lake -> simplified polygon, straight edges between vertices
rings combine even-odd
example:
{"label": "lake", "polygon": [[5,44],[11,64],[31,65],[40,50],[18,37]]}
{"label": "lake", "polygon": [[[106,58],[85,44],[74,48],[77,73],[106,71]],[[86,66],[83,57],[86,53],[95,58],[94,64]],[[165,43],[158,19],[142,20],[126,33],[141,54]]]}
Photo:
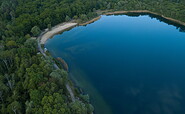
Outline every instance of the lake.
{"label": "lake", "polygon": [[98,114],[185,114],[185,33],[175,26],[171,25],[159,20],[158,18],[153,18],[149,15],[132,16],[122,15],[103,16],[100,20],[86,26],[78,26],[68,31],[63,32],[62,34],[56,35],[51,39],[46,42],[45,46],[54,57],[61,57],[69,64],[70,77],[76,84],[78,86],[84,90],[84,92],[89,94],[92,103],[95,108],[95,113]]}

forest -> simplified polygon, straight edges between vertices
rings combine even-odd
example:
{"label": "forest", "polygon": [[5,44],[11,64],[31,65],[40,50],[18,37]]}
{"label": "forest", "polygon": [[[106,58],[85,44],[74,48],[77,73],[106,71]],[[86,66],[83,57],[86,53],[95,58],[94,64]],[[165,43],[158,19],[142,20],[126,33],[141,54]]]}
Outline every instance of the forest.
{"label": "forest", "polygon": [[38,51],[36,38],[42,30],[66,21],[69,21],[75,19],[79,19],[85,22],[97,16],[99,11],[109,11],[132,10],[148,10],[185,22],[185,0],[0,0],[0,114],[8,114],[6,113],[14,114],[63,114],[91,114],[94,109],[90,102],[88,95],[81,94],[77,91],[75,95],[79,98],[74,102],[72,102],[66,89],[65,84],[69,81],[67,72],[62,69],[58,70],[55,70],[49,61],[42,56]]}

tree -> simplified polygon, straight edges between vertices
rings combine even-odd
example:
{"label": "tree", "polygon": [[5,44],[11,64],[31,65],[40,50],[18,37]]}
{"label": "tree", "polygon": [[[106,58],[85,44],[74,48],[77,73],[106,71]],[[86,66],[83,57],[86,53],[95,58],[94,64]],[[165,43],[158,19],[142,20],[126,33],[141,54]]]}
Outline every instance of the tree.
{"label": "tree", "polygon": [[81,98],[84,102],[89,103],[89,95],[80,95]]}
{"label": "tree", "polygon": [[1,73],[6,73],[11,72],[12,68],[14,65],[14,55],[15,57],[13,49],[9,50],[3,51],[0,51],[0,61],[1,65],[0,63],[0,68],[1,72],[0,70]]}
{"label": "tree", "polygon": [[111,4],[109,3],[108,2],[107,9],[110,9],[111,8]]}
{"label": "tree", "polygon": [[65,102],[64,104],[64,99],[62,97],[59,93],[54,93],[53,95],[45,96],[43,97],[41,103],[43,107],[43,112],[46,114],[64,114],[68,112],[68,107],[67,109]]}
{"label": "tree", "polygon": [[7,47],[12,48],[16,47],[17,45],[15,41],[8,41],[6,45]]}
{"label": "tree", "polygon": [[70,106],[73,114],[87,114],[87,109],[85,105],[85,104],[78,100],[76,100],[76,101],[71,103]]}
{"label": "tree", "polygon": [[47,26],[50,31],[52,29],[51,24],[48,24]]}
{"label": "tree", "polygon": [[39,104],[42,99],[43,96],[42,95],[40,91],[36,89],[32,90],[30,90],[29,94],[30,92],[30,100],[33,101],[34,105],[35,105]]}
{"label": "tree", "polygon": [[88,114],[92,114],[94,110],[94,108],[91,104],[87,104],[87,110]]}
{"label": "tree", "polygon": [[[4,95],[2,94],[8,91],[8,87],[7,86],[5,83],[3,83],[6,78],[1,75],[0,76],[0,87],[1,97]],[[2,98],[1,99],[2,101]]]}
{"label": "tree", "polygon": [[65,19],[66,22],[70,21],[72,19],[68,16],[66,16]]}
{"label": "tree", "polygon": [[30,34],[26,34],[28,35],[25,35],[26,40],[27,39],[31,38]]}
{"label": "tree", "polygon": [[3,97],[3,92],[4,91],[0,90],[0,94],[1,102],[4,102]]}
{"label": "tree", "polygon": [[96,8],[93,8],[93,12],[96,12]]}
{"label": "tree", "polygon": [[41,32],[41,31],[39,27],[38,26],[34,26],[31,30],[31,31],[34,37],[35,35],[35,37],[38,36]]}
{"label": "tree", "polygon": [[26,103],[26,114],[31,114],[31,113],[33,106],[33,101],[28,102],[30,101],[26,101],[25,105]]}
{"label": "tree", "polygon": [[7,84],[11,91],[12,89],[13,91],[14,84],[15,86],[14,74],[11,75],[5,74],[5,78],[7,79]]}
{"label": "tree", "polygon": [[21,104],[17,101],[12,102],[9,106],[8,104],[8,112],[11,114],[12,114],[12,111],[14,114],[18,114],[16,113],[20,114],[21,112]]}
{"label": "tree", "polygon": [[59,85],[65,84],[67,81],[67,75],[68,75],[66,71],[62,70],[53,70],[55,71],[51,72],[50,76],[57,81]]}
{"label": "tree", "polygon": [[51,22],[50,18],[47,17],[44,21],[44,25],[47,25],[51,23]]}
{"label": "tree", "polygon": [[78,16],[75,15],[73,18],[74,19],[78,19]]}
{"label": "tree", "polygon": [[80,19],[83,21],[87,21],[88,20],[87,15],[83,14],[81,16],[80,14]]}

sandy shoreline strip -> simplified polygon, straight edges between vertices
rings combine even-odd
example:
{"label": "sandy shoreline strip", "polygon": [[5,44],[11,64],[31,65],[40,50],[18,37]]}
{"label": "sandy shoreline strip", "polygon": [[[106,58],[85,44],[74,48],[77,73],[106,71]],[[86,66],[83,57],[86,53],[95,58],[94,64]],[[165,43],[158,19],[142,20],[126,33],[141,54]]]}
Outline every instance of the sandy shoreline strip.
{"label": "sandy shoreline strip", "polygon": [[65,22],[56,26],[51,29],[53,30],[48,31],[41,37],[40,44],[45,44],[45,43],[49,38],[53,38],[51,37],[61,32],[66,30],[67,29],[74,27],[78,25],[80,26],[84,26],[88,24],[92,23],[100,19],[101,17],[102,16],[97,16],[99,17],[94,18],[91,20],[81,24],[73,22],[71,22],[65,23]]}
{"label": "sandy shoreline strip", "polygon": [[[65,22],[56,26],[51,29],[53,30],[48,31],[41,37],[40,44],[45,44],[46,41],[53,36],[61,32],[66,30],[67,29],[71,28],[78,25],[83,26],[87,25],[88,24],[92,23],[100,19],[101,17],[102,16],[97,16],[99,17],[94,18],[91,20],[84,23],[82,23],[80,24],[73,21],[74,22],[66,22],[65,24]],[[163,15],[153,12],[152,12],[148,10],[132,10],[130,11],[119,11],[109,12],[105,12],[101,15],[113,15],[120,14],[135,13],[147,13],[156,15],[168,20],[181,25],[185,26],[185,22],[180,21],[169,17],[167,17]]]}
{"label": "sandy shoreline strip", "polygon": [[52,30],[45,33],[41,38],[40,42],[41,44],[45,44],[46,41],[53,36],[65,30],[73,27],[77,25],[79,23],[65,23],[61,24],[57,26],[52,28]]}
{"label": "sandy shoreline strip", "polygon": [[169,17],[167,17],[163,15],[153,12],[152,12],[148,10],[133,10],[129,11],[122,11],[108,12],[103,15],[112,15],[121,14],[134,13],[146,13],[153,14],[158,16],[162,16],[161,17],[168,20],[179,24],[185,26],[185,22],[180,21]]}

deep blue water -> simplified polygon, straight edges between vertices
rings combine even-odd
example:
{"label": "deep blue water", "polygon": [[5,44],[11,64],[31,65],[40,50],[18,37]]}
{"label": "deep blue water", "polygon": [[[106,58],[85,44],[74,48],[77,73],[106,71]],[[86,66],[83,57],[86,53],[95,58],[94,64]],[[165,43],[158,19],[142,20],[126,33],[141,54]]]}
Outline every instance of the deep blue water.
{"label": "deep blue water", "polygon": [[98,114],[114,113],[112,114],[185,114],[185,33],[181,32],[174,26],[161,22],[155,18],[151,18],[147,15],[136,17],[131,17],[124,15],[120,15],[118,16],[104,16],[99,20],[86,26],[79,26],[74,28],[59,35],[54,36],[52,39],[48,40],[45,46],[54,57],[61,57],[65,59],[69,65],[71,76],[85,92],[89,93],[90,97],[95,108],[95,112]]}

